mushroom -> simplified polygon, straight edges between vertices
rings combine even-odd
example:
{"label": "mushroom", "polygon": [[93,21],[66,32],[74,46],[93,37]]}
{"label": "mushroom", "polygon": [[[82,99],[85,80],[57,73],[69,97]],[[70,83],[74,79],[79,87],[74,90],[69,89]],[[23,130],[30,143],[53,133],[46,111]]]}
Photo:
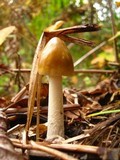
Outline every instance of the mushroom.
{"label": "mushroom", "polygon": [[73,62],[71,55],[69,52],[68,48],[67,48],[65,43],[60,38],[56,37],[50,39],[48,43],[46,45],[44,49],[40,58],[38,69],[39,74],[44,75],[48,75],[49,79],[49,97],[48,104],[48,121],[47,138],[48,140],[51,139],[55,138],[57,136],[63,137],[64,139],[64,121],[63,102],[62,82],[62,76],[68,76],[72,75],[74,71]]}

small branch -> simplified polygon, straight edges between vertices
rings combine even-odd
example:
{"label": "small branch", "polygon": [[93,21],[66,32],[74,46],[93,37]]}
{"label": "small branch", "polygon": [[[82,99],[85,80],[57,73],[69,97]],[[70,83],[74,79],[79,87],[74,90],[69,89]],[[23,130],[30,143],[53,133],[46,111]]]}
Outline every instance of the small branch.
{"label": "small branch", "polygon": [[[83,56],[77,60],[74,64],[74,68],[75,67],[83,61],[88,57],[94,53],[96,51],[105,45],[106,43],[116,39],[120,34],[120,33],[118,33],[116,34],[107,40],[102,42],[97,46],[88,52]],[[118,61],[117,63],[119,63]]]}
{"label": "small branch", "polygon": [[41,152],[42,151],[52,155],[55,157],[57,157],[64,160],[77,160],[77,159],[67,154],[62,152],[50,147],[46,144],[46,146],[44,143],[44,145],[41,143],[37,143],[33,141],[29,141],[29,144],[23,144],[19,141],[14,139],[11,139],[15,147],[20,148],[31,150],[37,150]]}
{"label": "small branch", "polygon": [[62,153],[62,152],[55,149],[52,149],[52,148],[41,145],[38,143],[38,144],[33,141],[31,141],[31,143],[33,146],[34,147],[38,149],[46,152],[56,157],[58,157],[64,160],[77,160],[77,159],[73,157],[68,155],[69,154]]}
{"label": "small branch", "polygon": [[70,159],[71,160],[76,159],[74,158],[73,157],[61,152],[62,151],[58,151],[56,150],[70,151],[76,153],[74,152],[81,153],[88,153],[97,155],[102,158],[105,156],[106,157],[109,159],[108,157],[111,157],[111,155],[116,155],[117,158],[119,155],[119,149],[117,149],[101,147],[87,145],[73,144],[52,144],[42,143],[38,142],[40,143],[36,143],[32,141],[31,140],[29,144],[25,144],[25,145],[20,142],[20,141],[15,139],[11,139],[11,140],[15,147],[20,148],[26,149],[33,150],[43,151],[52,155],[63,159],[66,160]]}
{"label": "small branch", "polygon": [[7,135],[9,135],[14,132],[19,130],[25,126],[24,124],[17,124],[17,125],[13,127],[8,130],[7,131]]}
{"label": "small branch", "polygon": [[91,136],[89,135],[91,134],[80,134],[80,135],[70,138],[67,139],[62,142],[63,144],[67,144],[78,140],[84,139]]}
{"label": "small branch", "polygon": [[105,159],[103,158],[106,157],[106,159],[111,159],[108,157],[111,157],[111,155],[118,157],[119,157],[119,148],[117,149],[110,148],[100,147],[88,145],[72,144],[51,144],[48,146],[56,149],[60,149],[66,151],[78,152],[83,153],[88,153],[98,155],[101,159]]}
{"label": "small branch", "polygon": [[[91,69],[76,69],[74,72],[75,74],[80,73],[106,73],[111,74],[115,72],[115,70],[105,70]],[[20,69],[19,71],[23,72],[27,72],[25,71],[29,72],[32,70],[30,69]],[[11,71],[18,72],[18,69],[11,69],[13,70]]]}
{"label": "small branch", "polygon": [[91,50],[79,59],[74,63],[74,67],[75,67],[83,61],[92,54],[100,48],[105,45],[107,41],[104,41],[97,46]]}
{"label": "small branch", "polygon": [[[11,100],[11,102],[15,103],[20,100],[23,96],[24,94],[25,96],[26,92],[29,88],[29,84],[28,84],[22,88]],[[20,71],[21,73],[22,68],[21,70],[17,69],[19,70],[18,73]]]}
{"label": "small branch", "polygon": [[[11,104],[10,108],[9,108],[4,112],[7,114],[15,114],[13,115],[21,113],[27,113],[27,108],[14,108],[15,104],[13,104],[13,108]],[[64,106],[63,104],[64,111],[68,111],[69,109],[69,111],[77,109],[81,106],[77,104],[65,104]],[[43,113],[47,113],[48,111],[48,106],[43,106],[45,107],[41,107],[40,113],[42,114]],[[37,112],[37,107],[34,107],[34,112]]]}
{"label": "small branch", "polygon": [[84,145],[76,144],[50,144],[49,146],[52,148],[66,150],[70,151],[83,152],[95,154],[102,155],[104,154],[104,148],[95,146]]}
{"label": "small branch", "polygon": [[90,69],[86,70],[80,69],[74,71],[75,74],[82,73],[88,73],[86,74],[90,73],[89,74],[95,73],[100,74],[104,73],[108,74],[112,74],[116,71],[114,70],[104,70]]}
{"label": "small branch", "polygon": [[108,64],[113,66],[120,67],[120,63],[114,62],[108,62]]}

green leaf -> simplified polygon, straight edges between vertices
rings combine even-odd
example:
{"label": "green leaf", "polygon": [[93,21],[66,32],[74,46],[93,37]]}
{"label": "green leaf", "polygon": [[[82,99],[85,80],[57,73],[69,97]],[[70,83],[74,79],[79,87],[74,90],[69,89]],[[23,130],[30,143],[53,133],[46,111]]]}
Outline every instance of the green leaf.
{"label": "green leaf", "polygon": [[115,113],[119,113],[120,111],[120,109],[115,109],[117,110],[110,110],[97,112],[97,113],[90,114],[86,117],[94,117],[95,116],[108,114]]}

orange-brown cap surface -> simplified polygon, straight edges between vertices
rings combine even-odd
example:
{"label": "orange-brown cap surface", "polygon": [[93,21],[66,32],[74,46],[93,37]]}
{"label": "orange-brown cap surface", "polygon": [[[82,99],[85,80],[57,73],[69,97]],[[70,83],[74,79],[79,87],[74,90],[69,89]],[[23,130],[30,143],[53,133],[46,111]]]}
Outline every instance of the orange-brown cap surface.
{"label": "orange-brown cap surface", "polygon": [[39,74],[44,75],[58,76],[65,75],[63,76],[68,76],[72,75],[74,71],[73,62],[71,55],[69,52],[68,48],[67,48],[65,43],[60,38],[56,37],[54,37],[47,43],[42,53],[39,63],[38,70]]}

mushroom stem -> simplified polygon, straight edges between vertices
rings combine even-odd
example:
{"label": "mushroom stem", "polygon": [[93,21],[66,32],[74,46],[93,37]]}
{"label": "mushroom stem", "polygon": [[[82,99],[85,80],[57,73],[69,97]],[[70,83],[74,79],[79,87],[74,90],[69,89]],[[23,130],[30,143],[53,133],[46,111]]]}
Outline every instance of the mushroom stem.
{"label": "mushroom stem", "polygon": [[63,102],[62,85],[62,76],[49,76],[49,101],[48,118],[48,126],[47,135],[47,139],[51,139],[56,137],[57,136],[65,137],[64,136],[64,121],[63,106]]}

